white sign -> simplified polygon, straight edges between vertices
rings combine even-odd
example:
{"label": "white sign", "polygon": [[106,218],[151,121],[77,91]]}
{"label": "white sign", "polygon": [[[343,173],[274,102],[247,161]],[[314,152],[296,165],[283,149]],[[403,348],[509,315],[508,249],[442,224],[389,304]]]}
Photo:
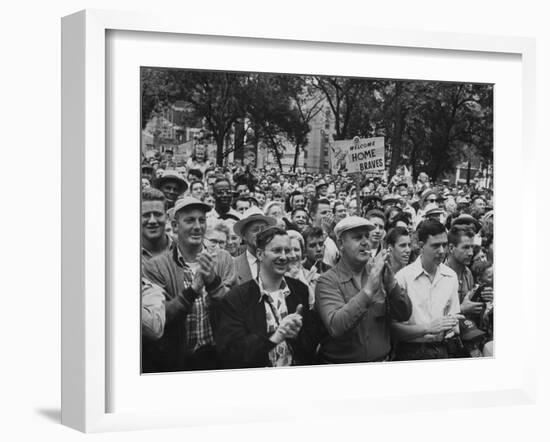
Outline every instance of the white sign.
{"label": "white sign", "polygon": [[363,138],[353,137],[355,139],[334,141],[331,147],[331,168],[333,174],[342,173],[381,174],[385,172],[385,152],[384,137]]}

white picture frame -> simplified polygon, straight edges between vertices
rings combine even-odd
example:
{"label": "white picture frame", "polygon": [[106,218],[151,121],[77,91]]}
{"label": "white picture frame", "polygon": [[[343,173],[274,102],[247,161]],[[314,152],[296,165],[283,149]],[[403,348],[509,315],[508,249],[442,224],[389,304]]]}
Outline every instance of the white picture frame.
{"label": "white picture frame", "polygon": [[[405,51],[419,49],[447,52],[470,52],[481,58],[486,54],[507,54],[521,58],[521,87],[520,156],[527,163],[534,159],[535,59],[535,41],[527,38],[381,30],[369,28],[340,26],[323,27],[260,23],[235,24],[198,17],[184,23],[176,17],[138,13],[86,10],[63,18],[62,25],[62,356],[62,423],[84,432],[92,432],[207,424],[215,417],[217,422],[238,422],[280,419],[297,415],[291,405],[287,409],[260,407],[246,395],[238,399],[234,415],[220,408],[207,415],[199,405],[193,414],[183,408],[178,411],[159,409],[109,412],[108,394],[114,387],[108,375],[112,355],[109,341],[110,303],[107,294],[110,260],[108,244],[112,239],[109,227],[109,156],[106,149],[108,136],[106,129],[108,83],[106,77],[107,52],[106,35],[110,31],[131,32],[135,31],[184,36],[209,36],[277,42],[311,42],[329,45],[337,44],[339,48],[354,47],[401,48]],[[529,357],[534,351],[536,323],[531,321],[522,325],[523,341],[521,360],[508,384],[487,390],[480,388],[451,393],[426,392],[426,394],[404,395],[393,388],[373,402],[358,389],[357,395],[344,395],[310,399],[306,415],[321,416],[329,413],[328,404],[338,396],[340,413],[365,414],[375,411],[407,411],[413,402],[415,409],[423,409],[496,405],[504,403],[533,403],[536,393],[534,358]],[[523,316],[536,304],[534,281],[520,277],[522,295],[517,301]],[[315,367],[329,377],[339,370],[351,377],[357,376],[359,367]],[[520,189],[519,193],[524,199],[523,221],[533,215],[534,197]],[[530,244],[522,244],[519,257],[524,264],[532,251]],[[243,372],[233,374],[219,373],[224,378],[243,382]],[[294,375],[287,370],[278,375],[287,379]],[[394,366],[386,366],[384,371],[395,371]],[[254,371],[250,378],[264,376]],[[380,364],[370,370],[381,370]]]}

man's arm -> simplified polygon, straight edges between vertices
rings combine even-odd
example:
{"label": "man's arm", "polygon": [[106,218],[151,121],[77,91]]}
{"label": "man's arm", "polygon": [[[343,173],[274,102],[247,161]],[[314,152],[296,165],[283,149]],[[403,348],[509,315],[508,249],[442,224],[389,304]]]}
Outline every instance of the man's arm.
{"label": "man's arm", "polygon": [[159,265],[158,260],[154,258],[145,262],[142,268],[142,272],[145,278],[163,289],[165,294],[165,305],[166,321],[169,322],[178,318],[183,314],[187,314],[191,311],[194,301],[199,295],[190,287],[185,289],[180,293],[170,293],[167,289],[167,282]]}
{"label": "man's arm", "polygon": [[410,317],[412,313],[412,303],[405,289],[400,286],[394,278],[393,286],[387,292],[387,297],[390,317],[395,320],[400,322],[407,321]]}
{"label": "man's arm", "polygon": [[142,281],[142,294],[141,313],[142,331],[143,337],[152,340],[160,339],[163,335],[166,318],[165,307],[165,297],[161,288],[152,284],[147,281]]}

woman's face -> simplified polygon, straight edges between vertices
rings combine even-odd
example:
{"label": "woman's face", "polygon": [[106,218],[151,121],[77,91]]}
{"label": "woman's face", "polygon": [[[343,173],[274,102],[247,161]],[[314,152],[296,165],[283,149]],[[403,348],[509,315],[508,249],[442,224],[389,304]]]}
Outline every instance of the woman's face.
{"label": "woman's face", "polygon": [[291,236],[290,241],[290,248],[291,252],[289,256],[288,257],[290,266],[300,266],[302,261],[302,256],[300,243],[298,239]]}

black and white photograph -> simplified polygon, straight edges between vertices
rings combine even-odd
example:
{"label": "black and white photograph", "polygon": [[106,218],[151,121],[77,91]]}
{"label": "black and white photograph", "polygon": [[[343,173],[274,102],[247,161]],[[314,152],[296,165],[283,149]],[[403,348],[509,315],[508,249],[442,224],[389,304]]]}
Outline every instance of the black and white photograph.
{"label": "black and white photograph", "polygon": [[493,129],[493,84],[275,73],[218,71],[155,67],[140,67],[140,99],[141,181],[135,185],[141,194],[141,370],[144,374],[209,370],[493,357],[494,338],[493,249],[494,196]]}

